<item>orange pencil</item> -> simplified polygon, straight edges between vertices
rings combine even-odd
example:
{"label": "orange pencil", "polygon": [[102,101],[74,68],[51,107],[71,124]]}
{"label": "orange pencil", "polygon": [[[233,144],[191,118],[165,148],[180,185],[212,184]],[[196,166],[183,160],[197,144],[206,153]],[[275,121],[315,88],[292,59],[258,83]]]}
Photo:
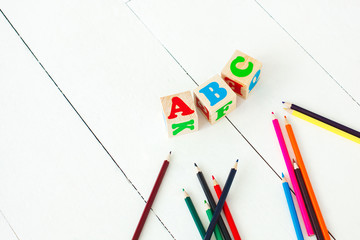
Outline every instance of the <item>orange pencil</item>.
{"label": "orange pencil", "polygon": [[305,184],[309,194],[311,202],[313,205],[315,212],[317,218],[321,229],[322,234],[325,240],[330,240],[330,236],[327,229],[325,222],[321,213],[320,208],[318,203],[313,189],[309,178],[298,146],[293,130],[286,117],[285,115],[285,126],[292,146],[298,165],[302,175],[304,179]]}

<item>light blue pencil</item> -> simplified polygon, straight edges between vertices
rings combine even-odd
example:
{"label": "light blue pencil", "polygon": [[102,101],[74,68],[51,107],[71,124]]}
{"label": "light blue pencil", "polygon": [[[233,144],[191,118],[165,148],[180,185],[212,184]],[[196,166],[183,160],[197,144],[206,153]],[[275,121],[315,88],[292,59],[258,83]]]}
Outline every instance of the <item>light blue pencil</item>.
{"label": "light blue pencil", "polygon": [[297,237],[298,240],[304,240],[302,232],[300,226],[298,218],[296,212],[293,200],[291,194],[289,185],[286,180],[283,173],[282,174],[282,183],[284,191],[289,209]]}

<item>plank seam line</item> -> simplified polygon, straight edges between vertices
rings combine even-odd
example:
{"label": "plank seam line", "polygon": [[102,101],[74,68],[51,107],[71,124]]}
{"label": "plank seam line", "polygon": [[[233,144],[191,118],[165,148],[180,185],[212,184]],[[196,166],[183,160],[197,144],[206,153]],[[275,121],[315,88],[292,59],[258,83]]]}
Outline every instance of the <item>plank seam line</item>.
{"label": "plank seam line", "polygon": [[[13,233],[15,235],[16,239],[20,240],[20,239],[16,233],[8,220],[0,208],[0,213],[3,217]],[[1,8],[0,10],[1,12]]]}
{"label": "plank seam line", "polygon": [[360,103],[341,85],[323,66],[301,45],[283,26],[261,5],[257,0],[254,0],[263,10],[279,27],[296,43],[312,60],[329,76],[345,93],[360,107]]}
{"label": "plank seam line", "polygon": [[[146,203],[145,199],[136,187],[118,164],[110,153],[96,135],[77,110],[60,88],[54,80],[49,73],[38,59],[34,53],[27,44],[16,29],[12,24],[3,11],[0,9],[1,14],[4,16],[6,20],[21,40],[26,47],[30,52],[37,62],[45,72],[46,74],[50,79],[68,103],[78,116],[88,129],[96,140],[98,142],[108,155],[127,180],[136,191],[143,200]],[[161,222],[159,218],[151,208],[152,211],[160,221]]]}
{"label": "plank seam line", "polygon": [[[133,10],[129,5],[128,7],[138,19],[145,27],[155,38],[161,45],[166,51],[181,68],[198,87],[199,85],[194,79],[179,62],[173,55],[166,47],[151,31],[147,26],[139,17]],[[232,122],[226,115],[226,118],[228,121],[235,129],[244,139],[250,146],[260,157],[270,168],[277,176],[281,181],[281,177],[280,176],[265,159],[256,149],[250,142],[240,131]]]}

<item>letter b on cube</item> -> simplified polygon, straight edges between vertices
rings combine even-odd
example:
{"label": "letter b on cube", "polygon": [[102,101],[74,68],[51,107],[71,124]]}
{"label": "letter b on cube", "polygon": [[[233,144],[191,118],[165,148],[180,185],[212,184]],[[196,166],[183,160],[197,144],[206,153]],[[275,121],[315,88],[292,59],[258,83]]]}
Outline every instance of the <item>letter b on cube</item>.
{"label": "letter b on cube", "polygon": [[246,99],[257,83],[259,79],[261,71],[262,66],[261,62],[245,54],[238,50],[236,50],[221,72],[221,76],[225,81],[232,89],[236,93],[242,97]]}
{"label": "letter b on cube", "polygon": [[162,104],[163,112],[165,120],[167,126],[168,136],[171,137],[193,132],[198,130],[198,117],[195,109],[195,105],[190,91],[180,93],[163,97],[160,98]]}
{"label": "letter b on cube", "polygon": [[219,75],[216,75],[198,87],[194,90],[195,100],[195,104],[206,117],[212,125],[236,108],[236,94],[232,90]]}

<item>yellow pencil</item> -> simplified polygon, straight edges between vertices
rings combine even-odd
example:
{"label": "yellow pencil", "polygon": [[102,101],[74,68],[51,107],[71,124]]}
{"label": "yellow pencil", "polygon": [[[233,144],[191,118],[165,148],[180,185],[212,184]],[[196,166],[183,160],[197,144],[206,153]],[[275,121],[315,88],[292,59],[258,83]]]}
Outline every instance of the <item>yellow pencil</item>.
{"label": "yellow pencil", "polygon": [[325,123],[308,116],[297,111],[292,109],[286,108],[284,108],[286,111],[295,116],[306,121],[325,129],[341,136],[348,139],[360,144],[360,138],[334,127],[329,125]]}

